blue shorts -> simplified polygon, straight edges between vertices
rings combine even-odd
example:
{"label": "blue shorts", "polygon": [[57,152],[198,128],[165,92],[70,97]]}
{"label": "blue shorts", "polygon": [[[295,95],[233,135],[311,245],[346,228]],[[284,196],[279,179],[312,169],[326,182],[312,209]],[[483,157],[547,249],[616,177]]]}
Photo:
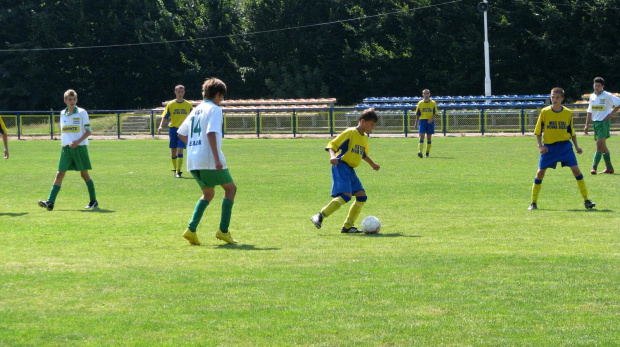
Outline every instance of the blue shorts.
{"label": "blue shorts", "polygon": [[365,191],[354,169],[344,162],[339,161],[338,165],[332,165],[332,185],[331,196],[336,197],[344,193],[354,194],[359,191]]}
{"label": "blue shorts", "polygon": [[174,127],[170,127],[169,130],[169,148],[181,148],[185,149],[186,148],[186,144],[182,141],[180,139],[177,134],[177,132],[178,128]]}
{"label": "blue shorts", "polygon": [[435,124],[434,120],[433,122],[429,124],[427,119],[420,119],[418,123],[419,129],[419,133],[432,134],[436,133],[435,132]]}
{"label": "blue shorts", "polygon": [[541,154],[539,161],[539,169],[545,169],[550,168],[555,169],[557,165],[557,162],[561,162],[563,168],[565,166],[571,167],[577,165],[578,165],[577,161],[572,145],[571,141],[564,141],[560,142],[557,142],[553,144],[545,144],[544,146],[548,148],[548,152],[544,154]]}

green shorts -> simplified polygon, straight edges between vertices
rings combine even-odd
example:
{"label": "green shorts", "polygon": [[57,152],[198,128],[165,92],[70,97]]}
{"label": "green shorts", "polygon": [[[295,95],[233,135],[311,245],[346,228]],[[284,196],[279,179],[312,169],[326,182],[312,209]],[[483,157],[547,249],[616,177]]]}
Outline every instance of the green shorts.
{"label": "green shorts", "polygon": [[228,169],[224,169],[222,170],[192,170],[191,173],[194,178],[201,188],[212,188],[218,185],[221,185],[229,183],[233,181]]}
{"label": "green shorts", "polygon": [[611,121],[595,121],[593,122],[594,130],[595,140],[606,138],[605,139],[610,137],[610,129]]}
{"label": "green shorts", "polygon": [[86,145],[80,146],[76,148],[72,148],[68,145],[62,147],[61,155],[58,166],[58,171],[65,171],[74,170],[78,171],[91,170],[92,168],[89,157],[87,147]]}

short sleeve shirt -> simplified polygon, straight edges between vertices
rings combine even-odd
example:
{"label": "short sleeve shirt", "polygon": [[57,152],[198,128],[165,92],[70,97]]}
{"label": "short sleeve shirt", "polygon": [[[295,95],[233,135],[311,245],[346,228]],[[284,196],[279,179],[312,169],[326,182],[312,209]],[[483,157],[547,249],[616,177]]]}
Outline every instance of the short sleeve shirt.
{"label": "short sleeve shirt", "polygon": [[344,131],[334,139],[328,143],[325,150],[333,149],[338,159],[346,163],[353,168],[357,167],[360,163],[368,154],[368,147],[369,143],[367,133],[361,134],[354,126],[353,128],[349,128]]}
{"label": "short sleeve shirt", "polygon": [[437,113],[437,106],[435,101],[431,100],[428,102],[424,102],[424,100],[422,100],[418,102],[415,112],[419,119],[432,119]]}
{"label": "short sleeve shirt", "polygon": [[186,100],[180,102],[173,100],[167,104],[164,110],[163,117],[170,120],[169,127],[173,127],[177,128],[180,126],[191,111],[193,107],[191,103]]}
{"label": "short sleeve shirt", "polygon": [[572,111],[564,107],[558,112],[553,110],[551,106],[547,106],[541,110],[534,132],[535,135],[543,135],[543,144],[552,144],[558,142],[570,140],[575,134]]}
{"label": "short sleeve shirt", "polygon": [[216,165],[211,147],[207,137],[208,133],[216,133],[216,150],[223,168],[227,169],[226,160],[221,149],[223,135],[222,131],[223,123],[223,114],[221,108],[209,100],[205,100],[195,108],[194,108],[178,129],[178,134],[188,137],[187,144],[187,170],[216,170]]}
{"label": "short sleeve shirt", "polygon": [[[61,140],[61,145],[66,146],[71,144],[71,142],[75,141],[82,137],[86,131],[86,127],[90,127],[90,123],[88,114],[83,108],[76,107],[73,113],[68,114],[68,108],[61,111],[60,116]],[[84,146],[88,145],[88,139],[84,139],[79,145]]]}
{"label": "short sleeve shirt", "polygon": [[596,93],[591,93],[589,100],[589,104],[587,112],[592,114],[591,119],[594,121],[603,121],[606,116],[610,113],[613,107],[620,105],[620,98],[619,98],[608,92],[602,91],[600,95],[596,95]]}

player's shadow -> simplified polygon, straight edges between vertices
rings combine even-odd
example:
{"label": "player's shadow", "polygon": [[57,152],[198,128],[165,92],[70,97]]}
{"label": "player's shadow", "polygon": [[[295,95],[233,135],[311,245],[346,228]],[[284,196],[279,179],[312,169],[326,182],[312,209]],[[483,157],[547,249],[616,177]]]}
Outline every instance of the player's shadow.
{"label": "player's shadow", "polygon": [[29,214],[26,212],[22,212],[20,213],[0,213],[0,216],[19,217],[22,216]]}
{"label": "player's shadow", "polygon": [[[402,237],[419,238],[423,236],[419,235],[405,235],[401,233],[381,233],[381,232],[376,234],[354,233],[345,234],[345,236],[356,237],[362,237],[381,238]],[[337,236],[341,236],[344,234],[342,233],[335,233],[333,234],[323,234],[318,236],[330,237]]]}
{"label": "player's shadow", "polygon": [[237,245],[231,244],[225,244],[221,245],[214,246],[214,248],[221,249],[239,250],[244,251],[273,251],[280,250],[280,248],[270,247],[264,248],[256,247],[255,245],[249,244],[235,244]]}
{"label": "player's shadow", "polygon": [[572,209],[570,210],[566,210],[570,212],[591,213],[610,213],[615,211],[608,209]]}
{"label": "player's shadow", "polygon": [[78,210],[79,212],[90,213],[114,213],[117,211],[104,209],[99,208],[95,208],[95,209],[82,210]]}

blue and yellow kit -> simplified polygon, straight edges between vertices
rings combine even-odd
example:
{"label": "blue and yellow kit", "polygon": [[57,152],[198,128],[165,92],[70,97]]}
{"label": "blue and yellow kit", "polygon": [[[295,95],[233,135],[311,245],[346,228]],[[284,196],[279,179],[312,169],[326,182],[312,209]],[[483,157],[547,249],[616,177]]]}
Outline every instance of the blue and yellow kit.
{"label": "blue and yellow kit", "polygon": [[561,111],[557,112],[552,109],[552,105],[542,109],[537,122],[534,132],[535,135],[543,135],[543,144],[551,144],[563,141],[569,141],[575,134],[572,111],[569,109],[563,106]]}
{"label": "blue and yellow kit", "polygon": [[191,111],[193,107],[191,103],[186,100],[180,102],[173,100],[167,104],[163,113],[164,118],[169,119],[169,127],[173,127],[176,128],[180,127],[183,122],[188,115]]}
{"label": "blue and yellow kit", "polygon": [[335,152],[338,159],[344,162],[353,168],[357,167],[360,163],[368,154],[368,144],[369,146],[368,136],[366,133],[362,134],[354,127],[353,128],[349,128],[344,131],[334,139],[328,143],[325,150],[333,149]]}
{"label": "blue and yellow kit", "polygon": [[418,116],[420,120],[421,119],[432,119],[437,113],[437,106],[435,101],[431,100],[428,102],[424,102],[424,100],[422,100],[418,102],[415,112],[416,116]]}

